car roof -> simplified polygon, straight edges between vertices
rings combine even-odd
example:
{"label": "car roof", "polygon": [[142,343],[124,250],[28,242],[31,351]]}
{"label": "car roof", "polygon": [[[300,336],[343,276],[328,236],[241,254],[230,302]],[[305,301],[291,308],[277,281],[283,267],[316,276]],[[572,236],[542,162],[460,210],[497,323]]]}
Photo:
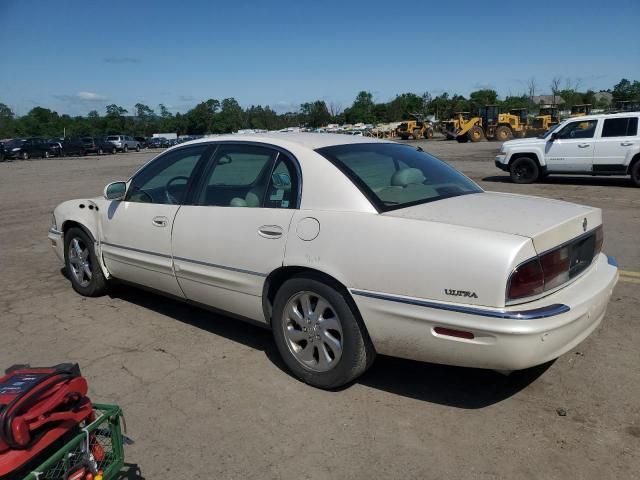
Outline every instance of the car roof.
{"label": "car roof", "polygon": [[607,113],[593,114],[581,116],[571,117],[566,118],[565,120],[595,120],[603,118],[612,118],[634,116],[640,116],[640,111],[627,111],[625,112]]}
{"label": "car roof", "polygon": [[302,133],[296,132],[268,132],[270,133],[248,134],[232,134],[212,136],[186,142],[179,145],[179,147],[202,143],[225,141],[252,142],[271,144],[285,148],[290,144],[294,144],[314,150],[320,148],[338,145],[353,144],[378,143],[394,143],[391,141],[368,137],[339,134],[306,132]]}

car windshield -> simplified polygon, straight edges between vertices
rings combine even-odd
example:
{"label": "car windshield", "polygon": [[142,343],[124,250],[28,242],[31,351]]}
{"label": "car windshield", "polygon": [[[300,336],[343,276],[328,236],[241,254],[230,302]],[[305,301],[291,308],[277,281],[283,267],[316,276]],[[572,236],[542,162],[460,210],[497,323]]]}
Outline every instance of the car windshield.
{"label": "car windshield", "polygon": [[22,146],[25,142],[27,140],[21,139],[14,139],[7,142],[5,144],[6,147],[11,147],[13,148]]}
{"label": "car windshield", "polygon": [[371,144],[351,144],[328,147],[315,150],[335,165],[352,180],[379,211],[387,211],[419,204],[462,195],[482,192],[482,189],[471,180],[444,162],[429,154],[406,145],[391,143],[373,143]]}
{"label": "car windshield", "polygon": [[[550,136],[554,131],[556,131],[561,124],[557,124],[553,126],[549,129],[549,130],[539,137],[540,138],[546,138]],[[564,125],[563,123],[562,125]]]}

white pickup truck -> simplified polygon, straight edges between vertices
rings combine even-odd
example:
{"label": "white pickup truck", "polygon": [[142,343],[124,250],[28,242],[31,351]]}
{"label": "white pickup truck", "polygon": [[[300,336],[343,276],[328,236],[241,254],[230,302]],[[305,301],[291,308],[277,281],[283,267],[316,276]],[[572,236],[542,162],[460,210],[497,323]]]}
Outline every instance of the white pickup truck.
{"label": "white pickup truck", "polygon": [[542,177],[551,174],[630,175],[635,185],[640,187],[640,138],[638,130],[640,111],[582,116],[567,119],[541,137],[520,139],[505,142],[495,160],[495,165],[503,171],[508,171],[514,183],[531,183]]}

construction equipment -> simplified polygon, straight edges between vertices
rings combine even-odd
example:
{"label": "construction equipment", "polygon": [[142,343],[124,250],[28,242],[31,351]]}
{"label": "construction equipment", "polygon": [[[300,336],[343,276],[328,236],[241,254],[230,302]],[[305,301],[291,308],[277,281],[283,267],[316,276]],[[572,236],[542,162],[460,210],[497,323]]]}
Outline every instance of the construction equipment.
{"label": "construction equipment", "polygon": [[416,140],[420,138],[429,139],[433,137],[434,131],[433,124],[429,121],[419,114],[412,113],[411,115],[413,119],[402,122],[396,129],[396,135],[406,141],[411,136]]}
{"label": "construction equipment", "polygon": [[553,126],[559,123],[559,110],[557,105],[553,104],[551,105],[541,106],[539,110],[539,114],[534,118],[532,129],[537,133],[541,134],[547,131]]}
{"label": "construction equipment", "polygon": [[621,100],[616,102],[615,107],[613,111],[616,112],[639,111],[640,111],[640,101],[625,100]]}
{"label": "construction equipment", "polygon": [[488,105],[480,109],[480,115],[482,119],[482,125],[486,138],[501,141],[506,141],[514,137],[523,138],[529,129],[528,112],[526,108],[519,108],[511,109],[507,112],[502,113],[497,105]]}
{"label": "construction equipment", "polygon": [[469,141],[477,141],[483,138],[484,134],[482,130],[482,119],[478,116],[473,116],[468,112],[456,112],[451,119],[441,122],[441,128],[447,139],[456,139],[458,142],[463,143]]}
{"label": "construction equipment", "polygon": [[590,104],[579,104],[577,105],[572,105],[570,113],[570,117],[576,117],[588,115],[591,113],[592,105]]}

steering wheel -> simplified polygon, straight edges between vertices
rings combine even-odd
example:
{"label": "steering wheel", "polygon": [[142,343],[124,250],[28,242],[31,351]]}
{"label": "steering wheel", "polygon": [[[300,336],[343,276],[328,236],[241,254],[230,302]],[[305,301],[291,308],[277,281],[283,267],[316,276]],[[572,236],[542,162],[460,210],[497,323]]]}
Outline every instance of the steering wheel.
{"label": "steering wheel", "polygon": [[183,180],[188,183],[189,177],[185,176],[176,176],[172,178],[166,183],[166,184],[164,188],[165,190],[165,195],[166,199],[169,204],[178,204],[179,202],[170,191],[171,184],[176,181],[181,180]]}

